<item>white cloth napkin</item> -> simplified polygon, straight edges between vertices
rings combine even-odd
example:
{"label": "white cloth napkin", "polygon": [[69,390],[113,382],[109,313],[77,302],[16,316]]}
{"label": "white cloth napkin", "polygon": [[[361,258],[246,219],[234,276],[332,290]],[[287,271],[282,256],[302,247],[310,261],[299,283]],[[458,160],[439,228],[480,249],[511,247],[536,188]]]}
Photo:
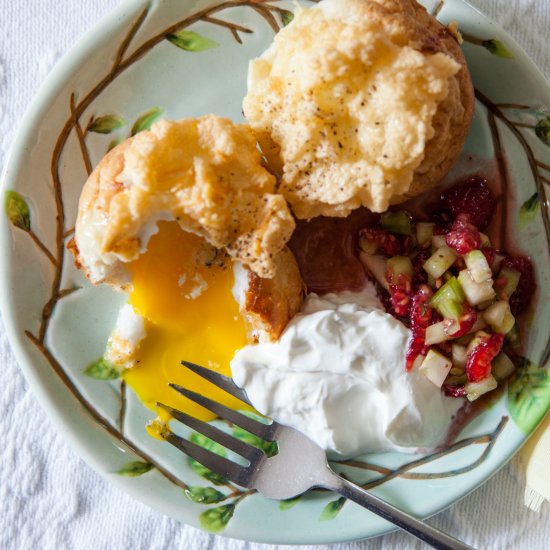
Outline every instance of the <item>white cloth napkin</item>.
{"label": "white cloth napkin", "polygon": [[[104,549],[261,550],[283,548],[236,541],[206,534],[162,516],[130,498],[104,481],[76,455],[46,417],[37,403],[13,358],[2,327],[0,333],[0,547],[4,550],[19,549]],[[104,14],[117,5],[118,0],[0,0],[0,166],[2,166],[18,123],[39,85],[62,54]],[[547,548],[550,537],[550,506],[545,504],[537,515],[523,505],[525,476],[517,458],[473,494],[429,522],[478,548],[499,550],[505,548],[537,550]],[[548,77],[550,73],[550,55],[548,51],[548,30],[550,26],[550,0],[471,0],[481,9],[499,21],[527,50]],[[393,548],[408,549],[425,547],[404,534],[397,533],[374,540],[333,546],[334,550],[385,549]]]}

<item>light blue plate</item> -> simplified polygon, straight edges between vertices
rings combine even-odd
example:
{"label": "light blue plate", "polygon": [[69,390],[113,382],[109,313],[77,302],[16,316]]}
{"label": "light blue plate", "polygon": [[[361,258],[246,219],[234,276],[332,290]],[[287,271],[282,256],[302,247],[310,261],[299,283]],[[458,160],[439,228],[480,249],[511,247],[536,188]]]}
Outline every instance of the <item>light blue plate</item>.
{"label": "light blue plate", "polygon": [[[74,224],[79,194],[90,167],[97,163],[112,143],[147,125],[159,115],[176,118],[213,113],[242,121],[241,102],[246,90],[247,61],[261,53],[271,42],[275,30],[290,20],[293,2],[170,0],[148,2],[126,1],[79,42],[49,77],[23,122],[3,177],[4,188],[17,191],[8,195],[10,212],[2,220],[1,237],[2,257],[1,306],[8,333],[20,365],[43,406],[84,459],[109,480],[143,502],[186,523],[244,539],[277,543],[328,543],[379,535],[392,527],[375,516],[328,493],[312,493],[295,502],[279,503],[224,485],[215,485],[169,446],[146,435],[143,424],[152,416],[128,389],[121,400],[121,381],[97,381],[83,374],[86,366],[102,354],[118,309],[126,298],[105,288],[91,288],[74,267],[65,246]],[[529,322],[530,336],[525,354],[530,360],[504,397],[469,425],[452,448],[432,456],[388,454],[366,456],[364,468],[347,468],[347,473],[393,503],[418,516],[428,516],[444,509],[481,484],[514,454],[550,407],[550,378],[548,368],[537,368],[548,361],[550,280],[548,202],[550,175],[550,89],[536,68],[509,36],[462,0],[425,3],[444,22],[457,21],[466,38],[464,49],[479,93],[475,121],[466,147],[484,167],[493,166],[490,177],[509,182],[506,207],[497,212],[501,224],[508,226],[521,250],[535,258],[540,291]],[[196,499],[207,496],[208,504],[193,502],[183,491]],[[469,168],[467,154],[459,169]],[[178,32],[178,40],[165,37]]]}

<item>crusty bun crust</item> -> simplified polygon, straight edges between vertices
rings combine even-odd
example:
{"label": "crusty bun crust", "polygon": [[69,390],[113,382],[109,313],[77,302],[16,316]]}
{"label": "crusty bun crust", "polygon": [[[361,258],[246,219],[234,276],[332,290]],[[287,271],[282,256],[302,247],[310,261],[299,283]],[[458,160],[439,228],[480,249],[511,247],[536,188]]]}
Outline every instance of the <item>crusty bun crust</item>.
{"label": "crusty bun crust", "polygon": [[460,65],[460,69],[454,77],[447,96],[439,105],[432,121],[434,136],[426,145],[423,161],[415,171],[409,190],[405,193],[392,199],[392,204],[397,204],[431,189],[440,182],[450,170],[461,152],[473,119],[475,104],[474,88],[463,52],[453,33],[427,13],[425,9],[416,2],[411,2],[411,7],[418,22],[425,26],[436,39],[432,40],[429,35],[419,36],[416,47],[425,53],[443,52],[451,57]]}
{"label": "crusty bun crust", "polygon": [[247,335],[250,343],[276,341],[289,322],[299,310],[302,304],[305,292],[305,286],[302,280],[297,263],[293,254],[286,246],[275,258],[276,270],[276,276],[270,279],[262,278],[250,270],[245,270],[246,281],[242,293],[236,297],[240,306],[240,311],[245,321],[247,328]]}
{"label": "crusty bun crust", "polygon": [[77,263],[94,283],[106,282],[123,288],[129,281],[124,264],[133,260],[145,251],[150,236],[156,232],[156,223],[161,220],[177,220],[183,229],[202,236],[215,247],[225,249],[232,259],[243,262],[262,277],[272,277],[275,273],[274,258],[291,236],[295,223],[284,198],[275,193],[276,180],[263,166],[253,132],[245,125],[235,125],[227,119],[209,115],[200,118],[158,122],[150,129],[122,143],[105,156],[88,179],[81,194],[74,241],[71,245]]}
{"label": "crusty bun crust", "polygon": [[307,219],[320,215],[345,217],[354,209],[363,206],[378,212],[434,186],[449,170],[461,150],[472,119],[474,103],[473,87],[461,49],[452,34],[414,0],[324,0],[310,9],[297,9],[294,20],[275,37],[274,44],[260,57],[250,63],[247,95],[243,103],[244,113],[257,135],[263,151],[274,172],[281,176],[280,192],[285,195],[297,217]]}

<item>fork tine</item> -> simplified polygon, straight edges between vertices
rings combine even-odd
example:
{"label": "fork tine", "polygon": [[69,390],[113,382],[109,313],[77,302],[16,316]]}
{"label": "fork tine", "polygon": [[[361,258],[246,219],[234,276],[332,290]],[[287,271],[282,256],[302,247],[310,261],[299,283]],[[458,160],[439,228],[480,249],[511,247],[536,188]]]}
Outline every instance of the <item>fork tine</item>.
{"label": "fork tine", "polygon": [[243,487],[249,487],[251,482],[250,476],[247,467],[242,466],[189,441],[177,435],[170,431],[163,434],[163,438],[175,447],[186,454],[190,457],[224,478]]}
{"label": "fork tine", "polygon": [[247,404],[252,406],[244,390],[238,388],[231,378],[222,375],[212,370],[187,361],[182,361],[181,364],[213,384],[221,388],[228,393]]}
{"label": "fork tine", "polygon": [[265,455],[261,450],[238,439],[212,425],[197,419],[187,414],[161,403],[157,403],[158,406],[166,411],[175,418],[192,429],[196,431],[245,458],[251,462],[259,462]]}
{"label": "fork tine", "polygon": [[273,423],[269,425],[263,424],[206,397],[200,394],[189,390],[179,385],[170,383],[169,386],[181,394],[210,411],[214,413],[221,418],[236,424],[247,431],[265,440],[273,440],[277,424]]}

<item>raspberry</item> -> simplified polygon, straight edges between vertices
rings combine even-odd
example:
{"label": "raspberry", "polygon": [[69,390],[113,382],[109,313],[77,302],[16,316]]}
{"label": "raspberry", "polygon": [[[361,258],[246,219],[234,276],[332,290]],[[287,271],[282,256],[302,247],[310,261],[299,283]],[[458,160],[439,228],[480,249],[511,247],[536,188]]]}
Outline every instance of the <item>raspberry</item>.
{"label": "raspberry", "polygon": [[392,306],[396,314],[401,317],[407,316],[409,309],[410,294],[412,289],[412,283],[410,277],[402,273],[394,277],[395,283],[389,285]]}
{"label": "raspberry", "polygon": [[423,268],[424,263],[426,262],[431,255],[430,250],[422,250],[412,259],[413,269],[413,283],[416,287],[416,285],[426,284],[428,281],[428,274]]}
{"label": "raspberry", "polygon": [[471,223],[481,230],[485,228],[490,222],[497,201],[489,188],[485,179],[478,176],[471,176],[463,183],[455,185],[444,193],[441,198],[441,209],[453,219],[464,213],[470,214],[471,219]]}
{"label": "raspberry", "polygon": [[455,249],[459,254],[463,255],[475,249],[481,248],[481,238],[477,227],[471,223],[469,214],[460,214],[456,219],[452,227],[452,230],[446,235],[446,242],[448,246]]}
{"label": "raspberry", "polygon": [[443,388],[445,395],[450,397],[457,398],[464,397],[466,396],[466,392],[464,387],[462,386],[458,386],[444,385]]}
{"label": "raspberry", "polygon": [[422,285],[411,299],[410,318],[412,327],[421,327],[426,328],[432,324],[433,318],[433,309],[428,305],[433,293],[430,287],[426,285]]}
{"label": "raspberry", "polygon": [[494,248],[488,247],[483,247],[481,250],[485,256],[486,259],[490,267],[491,266],[492,266],[495,260],[496,254],[496,252]]}
{"label": "raspberry", "polygon": [[360,237],[365,237],[376,244],[377,252],[380,252],[387,256],[397,256],[403,254],[407,247],[407,241],[411,240],[408,238],[404,239],[381,228],[373,227],[368,227],[361,230]]}
{"label": "raspberry", "polygon": [[499,354],[503,344],[504,339],[504,335],[500,334],[494,334],[487,338],[483,338],[479,344],[468,354],[466,366],[466,373],[469,382],[478,382],[488,377],[491,373],[491,361]]}
{"label": "raspberry", "polygon": [[432,323],[433,317],[433,310],[428,304],[433,294],[431,289],[426,285],[422,285],[417,292],[411,299],[410,311],[410,315],[412,336],[410,340],[406,354],[406,370],[410,371],[416,359],[419,355],[424,355],[427,351],[425,344],[425,337],[426,327]]}
{"label": "raspberry", "polygon": [[[477,313],[470,305],[465,302],[463,305],[463,313],[461,317],[456,322],[459,326],[449,334],[453,338],[458,338],[470,332],[472,328],[477,320]],[[452,326],[455,327],[455,321],[452,321]]]}
{"label": "raspberry", "polygon": [[522,256],[509,256],[502,261],[505,266],[520,272],[521,275],[518,286],[509,299],[510,306],[512,314],[515,316],[522,312],[529,304],[536,288],[533,266],[529,258]]}

